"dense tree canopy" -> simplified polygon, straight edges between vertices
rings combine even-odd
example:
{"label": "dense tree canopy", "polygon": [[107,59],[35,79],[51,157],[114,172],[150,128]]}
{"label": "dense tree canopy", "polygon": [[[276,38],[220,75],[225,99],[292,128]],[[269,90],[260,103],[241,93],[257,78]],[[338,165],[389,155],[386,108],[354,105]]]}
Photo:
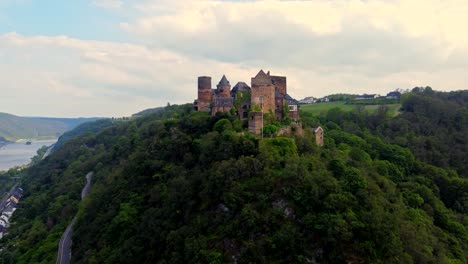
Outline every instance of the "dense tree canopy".
{"label": "dense tree canopy", "polygon": [[[324,116],[304,116],[304,130],[293,129],[288,136],[259,138],[245,131],[235,117],[226,113],[212,117],[204,113],[193,113],[185,106],[170,106],[165,110],[104,128],[99,132],[86,134],[70,140],[50,156],[30,169],[22,179],[26,195],[14,217],[15,224],[10,234],[0,245],[5,250],[0,253],[3,263],[50,263],[54,260],[60,235],[78,210],[78,220],[73,239],[73,262],[78,263],[221,263],[225,262],[296,263],[314,262],[325,263],[466,263],[468,259],[468,182],[465,175],[466,141],[466,102],[453,95],[417,91],[404,97],[401,115],[392,119],[382,111],[372,115],[365,112],[343,112],[336,108]],[[316,146],[309,127],[319,123],[325,128],[325,148]],[[95,171],[93,186],[88,197],[80,203],[80,191],[88,171]],[[418,145],[419,140],[424,140],[424,149]],[[440,147],[445,144],[456,153]],[[430,139],[431,148],[425,143]]]}

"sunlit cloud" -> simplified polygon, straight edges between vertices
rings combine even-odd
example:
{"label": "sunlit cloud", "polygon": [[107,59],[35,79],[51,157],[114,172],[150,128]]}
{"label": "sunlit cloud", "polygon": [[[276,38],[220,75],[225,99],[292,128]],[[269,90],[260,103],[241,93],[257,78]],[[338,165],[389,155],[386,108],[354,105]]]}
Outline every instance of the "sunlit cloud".
{"label": "sunlit cloud", "polygon": [[[90,0],[89,5],[108,14],[116,13],[116,18],[105,27],[114,28],[120,42],[111,39],[87,40],[69,36],[74,32],[63,32],[61,36],[30,35],[18,33],[6,33],[0,36],[0,87],[6,91],[0,101],[6,110],[31,115],[32,111],[41,111],[42,115],[118,116],[131,114],[142,109],[164,105],[168,102],[175,103],[191,102],[196,96],[196,79],[200,74],[213,76],[213,87],[224,73],[234,85],[237,81],[247,82],[260,69],[271,70],[273,74],[287,75],[290,94],[297,98],[308,96],[322,96],[336,92],[359,93],[385,93],[397,88],[410,88],[421,85],[428,85],[440,90],[466,89],[468,64],[468,37],[463,26],[468,24],[468,6],[464,0],[442,1],[437,0],[383,1],[338,0],[296,1],[267,0],[263,1],[165,0],[132,1],[128,0]],[[18,103],[10,103],[15,98],[21,98]]]}

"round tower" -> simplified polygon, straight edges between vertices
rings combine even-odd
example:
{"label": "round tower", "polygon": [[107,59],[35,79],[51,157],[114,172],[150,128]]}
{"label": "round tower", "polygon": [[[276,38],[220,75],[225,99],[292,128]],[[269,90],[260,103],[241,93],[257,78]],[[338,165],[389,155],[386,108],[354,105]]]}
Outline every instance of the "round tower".
{"label": "round tower", "polygon": [[200,76],[202,77],[198,77],[198,111],[210,111],[210,104],[212,100],[211,77],[205,76]]}

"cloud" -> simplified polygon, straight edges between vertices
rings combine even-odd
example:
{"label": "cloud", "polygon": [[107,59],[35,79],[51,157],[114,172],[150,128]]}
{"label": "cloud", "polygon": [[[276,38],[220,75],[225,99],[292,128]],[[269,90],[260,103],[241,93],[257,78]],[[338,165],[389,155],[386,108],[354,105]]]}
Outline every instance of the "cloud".
{"label": "cloud", "polygon": [[119,1],[103,0],[92,0],[92,5],[107,9],[106,14],[114,12],[121,21],[115,25],[125,42],[84,40],[65,36],[27,36],[16,33],[0,34],[0,88],[3,94],[0,98],[1,110],[26,115],[76,116],[116,116],[129,115],[142,109],[164,105],[169,101],[173,103],[191,102],[196,96],[196,78],[200,75],[213,76],[213,87],[224,73],[233,85],[238,81],[248,82],[261,68],[288,77],[288,91],[293,97],[320,96],[338,92],[361,93],[385,93],[397,88],[409,88],[428,85],[441,90],[466,89],[468,64],[468,37],[463,26],[468,23],[468,7],[463,0],[443,1],[436,0],[388,1],[341,0],[293,1],[266,0],[262,1],[166,0]]}
{"label": "cloud", "polygon": [[99,7],[110,9],[118,9],[122,7],[123,5],[123,1],[119,0],[92,0],[92,4]]}
{"label": "cloud", "polygon": [[[444,84],[444,79],[449,72],[456,73],[460,67],[466,67],[465,59],[468,53],[468,38],[462,25],[468,23],[468,7],[463,0],[446,1],[430,0],[394,1],[372,1],[350,0],[324,1],[280,1],[276,0],[254,1],[155,1],[150,0],[134,6],[139,15],[122,23],[120,27],[132,36],[152,45],[190,56],[197,56],[221,62],[261,67],[266,66],[291,73],[289,80],[302,76],[300,72],[307,72],[309,77],[316,75],[320,83],[330,88],[330,92],[338,90],[335,78],[339,78],[340,87],[359,92],[367,88],[387,86],[387,90],[400,86],[409,86],[416,82],[410,78],[417,76],[426,76],[426,84],[440,85],[438,89],[453,89],[462,88],[466,80],[463,76],[451,75],[457,78]],[[304,86],[310,78],[299,80]],[[312,95],[320,91],[309,88]],[[328,76],[328,81],[321,76]]]}
{"label": "cloud", "polygon": [[254,1],[246,2],[188,1],[164,4],[159,1],[149,1],[138,7],[142,14],[131,22],[122,23],[122,29],[152,44],[190,54],[195,54],[217,60],[242,62],[259,61],[272,64],[279,59],[288,64],[311,68],[315,65],[354,65],[360,70],[374,71],[377,69],[398,71],[401,65],[401,70],[405,70],[409,67],[422,67],[431,64],[443,63],[455,46],[468,46],[462,26],[453,27],[454,21],[448,14],[460,13],[458,5],[430,5],[425,1],[320,1]]}
{"label": "cloud", "polygon": [[196,59],[159,48],[152,48],[142,45],[73,39],[65,36],[25,36],[15,33],[0,35],[0,79],[2,94],[0,101],[3,111],[26,115],[69,116],[119,116],[128,115],[144,109],[164,105],[168,102],[175,103],[190,103],[196,96],[196,78],[200,74],[200,69],[209,68],[215,79],[224,72],[229,72],[233,76],[248,76],[255,70],[234,64],[222,63],[205,59]]}

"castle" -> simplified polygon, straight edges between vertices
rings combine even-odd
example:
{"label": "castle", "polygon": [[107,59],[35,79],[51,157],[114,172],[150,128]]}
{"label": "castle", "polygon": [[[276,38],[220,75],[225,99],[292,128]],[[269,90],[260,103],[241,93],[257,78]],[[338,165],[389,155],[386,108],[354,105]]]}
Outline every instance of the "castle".
{"label": "castle", "polygon": [[224,74],[214,90],[211,83],[211,77],[205,76],[198,77],[198,97],[193,104],[196,111],[210,112],[212,116],[219,112],[227,112],[232,110],[242,119],[249,119],[249,130],[256,134],[260,134],[263,123],[263,114],[271,114],[278,120],[282,120],[288,117],[296,123],[299,118],[299,102],[287,94],[287,84],[286,77],[270,75],[269,70],[266,74],[262,69],[255,77],[251,78],[251,88],[245,82],[238,82],[231,90],[231,85]]}

